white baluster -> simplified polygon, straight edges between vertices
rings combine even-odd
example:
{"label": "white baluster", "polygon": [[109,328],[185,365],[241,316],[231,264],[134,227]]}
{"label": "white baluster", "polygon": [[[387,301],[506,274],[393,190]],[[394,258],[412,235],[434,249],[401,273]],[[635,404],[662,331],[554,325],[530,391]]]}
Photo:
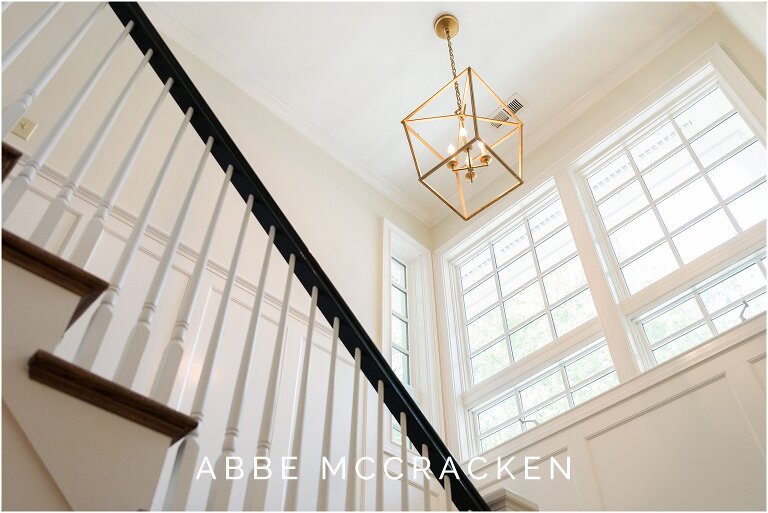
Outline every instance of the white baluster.
{"label": "white baluster", "polygon": [[113,273],[109,286],[89,323],[75,357],[75,363],[84,368],[91,369],[102,344],[113,315],[114,307],[122,290],[131,262],[137,251],[140,241],[143,236],[163,182],[173,157],[192,116],[193,110],[190,106],[178,130],[169,150],[150,190],[134,227],[122,251]]}
{"label": "white baluster", "polygon": [[[276,231],[274,226],[271,226],[268,235],[268,239],[260,273],[259,282],[254,301],[244,345],[234,391],[230,406],[227,425],[221,453],[215,465],[214,471],[223,474],[227,458],[234,455],[236,438],[239,434],[239,426],[245,392],[249,379],[254,347],[260,321],[270,260]],[[217,511],[228,510],[230,501],[232,486],[232,480],[218,479],[213,481],[209,493],[206,509]]]}
{"label": "white baluster", "polygon": [[446,474],[444,477],[444,493],[445,491],[444,497],[445,501],[444,506],[444,511],[453,511],[453,505],[452,498],[451,483],[450,476]]}
{"label": "white baluster", "polygon": [[126,387],[132,386],[150,336],[152,322],[174,258],[179,245],[181,234],[185,226],[195,190],[204,169],[209,154],[213,145],[213,138],[209,137],[194,175],[190,183],[183,203],[179,211],[173,228],[158,265],[137,322],[130,334],[117,368],[114,381]]}
{"label": "white baluster", "polygon": [[210,249],[218,218],[220,214],[233,172],[233,166],[229,165],[221,187],[218,199],[203,241],[199,255],[191,276],[188,282],[169,342],[164,352],[151,388],[150,397],[166,405],[170,399],[184,352],[184,345],[190,324],[191,317],[198,295],[204,271],[207,265]]}
{"label": "white baluster", "polygon": [[[431,497],[430,484],[431,480],[429,476],[430,469],[427,469],[423,477],[423,494],[424,506],[423,504],[424,511],[431,511]],[[421,453],[422,457],[426,459],[427,463],[429,460],[429,452],[428,448],[426,444],[422,444],[422,448]]]}
{"label": "white baluster", "polygon": [[[324,422],[321,456],[321,463],[323,457],[330,461],[330,453],[335,386],[335,374],[337,355],[340,324],[339,318],[333,318],[333,332],[330,361]],[[323,478],[321,469],[318,492],[317,507],[317,511],[328,511],[329,480]]]}
{"label": "white baluster", "polygon": [[[12,64],[19,55],[58,11],[64,3],[56,2],[47,9],[40,18],[39,18],[2,54],[2,71],[4,72],[6,68]],[[3,3],[3,12],[8,8],[9,3]]]}
{"label": "white baluster", "polygon": [[400,457],[402,461],[401,474],[402,472],[401,483],[401,511],[409,511],[409,501],[408,462],[408,455],[407,420],[406,413],[401,411],[400,416],[401,439],[400,450]]}
{"label": "white baluster", "polygon": [[383,446],[385,422],[384,407],[384,384],[382,380],[379,380],[377,386],[377,430],[376,455],[375,511],[383,511],[384,493],[383,485],[384,483],[384,451]]}
{"label": "white baluster", "polygon": [[[41,167],[47,160],[61,139],[65,132],[85,101],[89,96],[93,88],[111,60],[120,45],[133,27],[133,22],[129,22],[115,41],[72,101],[66,108],[61,116],[56,122],[33,156],[27,163],[3,194],[3,220],[7,218],[16,206]],[[3,112],[3,122],[5,123],[7,113]]]}
{"label": "white baluster", "polygon": [[355,361],[350,430],[349,455],[348,459],[350,470],[347,476],[347,480],[345,510],[349,511],[353,511],[357,510],[356,498],[357,486],[356,474],[352,470],[357,460],[358,436],[359,400],[360,382],[361,358],[361,352],[360,348],[355,348],[354,355],[354,361]]}
{"label": "white baluster", "polygon": [[204,419],[204,408],[222,334],[223,328],[231,298],[239,260],[253,204],[253,196],[249,195],[235,248],[229,268],[228,275],[211,334],[190,415],[198,422],[198,427],[183,439],[177,452],[164,504],[164,510],[180,511],[187,509],[187,503],[191,486],[194,479],[198,455],[200,450],[198,430]]}
{"label": "white baluster", "polygon": [[45,247],[65,213],[67,207],[71,199],[85,174],[89,169],[96,155],[102,146],[138,77],[152,56],[153,50],[149,49],[133,73],[92,138],[87,147],[71,170],[69,175],[55,198],[49,205],[29,240],[40,247]]}
{"label": "white baluster", "polygon": [[173,79],[169,77],[158,97],[123,159],[117,171],[114,175],[95,213],[86,226],[79,240],[70,257],[70,261],[77,266],[85,268],[105,227],[108,215],[133,165],[164,100],[173,84]]}
{"label": "white baluster", "polygon": [[2,137],[6,136],[17,122],[29,108],[34,100],[46,86],[94,22],[106,3],[99,3],[75,33],[54,58],[52,62],[46,66],[31,87],[27,89],[2,112]]}
{"label": "white baluster", "polygon": [[318,296],[318,287],[313,287],[311,293],[311,301],[309,319],[302,363],[295,424],[289,455],[296,457],[295,464],[296,480],[286,480],[284,507],[284,511],[297,511],[298,484],[300,472],[304,418],[305,410],[310,359]]}
{"label": "white baluster", "polygon": [[[269,458],[271,450],[274,426],[274,419],[277,406],[276,402],[280,375],[280,369],[283,358],[291,291],[293,276],[295,268],[295,255],[291,254],[289,258],[289,266],[283,298],[281,312],[265,397],[265,401],[263,411],[256,452],[256,457]],[[255,511],[265,511],[266,496],[268,479],[254,479],[255,467],[251,472],[246,492],[246,508]]]}

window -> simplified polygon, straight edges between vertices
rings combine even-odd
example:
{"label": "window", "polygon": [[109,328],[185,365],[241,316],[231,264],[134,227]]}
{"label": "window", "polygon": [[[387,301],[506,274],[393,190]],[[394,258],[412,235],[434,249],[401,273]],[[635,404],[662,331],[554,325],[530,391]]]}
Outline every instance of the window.
{"label": "window", "polygon": [[732,269],[697,284],[691,291],[665,303],[651,312],[635,320],[650,365],[659,364],[698,345],[756,315],[766,310],[766,279],[765,256],[751,258]]}
{"label": "window", "polygon": [[595,317],[596,313],[579,257],[559,197],[553,193],[544,198],[540,205],[520,217],[476,248],[457,266],[463,309],[463,318],[472,382],[476,384],[543,348],[585,322]]}
{"label": "window", "polygon": [[598,222],[607,238],[614,265],[627,295],[632,295],[732,238],[765,220],[765,149],[718,84],[711,84],[684,100],[648,129],[618,145],[602,163],[587,171],[585,177]]}
{"label": "window", "polygon": [[497,399],[475,411],[474,418],[479,438],[481,451],[486,451],[559,414],[594,397],[618,384],[618,381],[609,352],[604,339],[600,339],[517,386]]}
{"label": "window", "polygon": [[391,316],[391,356],[392,368],[400,380],[407,384],[411,383],[409,330],[408,311],[407,270],[405,265],[393,257],[391,263],[391,303],[392,307]]}

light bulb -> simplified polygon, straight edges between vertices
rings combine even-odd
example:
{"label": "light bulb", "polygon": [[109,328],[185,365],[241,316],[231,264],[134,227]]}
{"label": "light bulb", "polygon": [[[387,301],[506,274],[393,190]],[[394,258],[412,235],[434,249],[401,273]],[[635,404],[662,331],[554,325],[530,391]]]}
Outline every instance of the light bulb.
{"label": "light bulb", "polygon": [[490,155],[488,154],[487,149],[482,141],[478,141],[478,146],[480,149],[481,154],[480,159],[481,164],[486,165],[490,163],[492,159]]}
{"label": "light bulb", "polygon": [[467,136],[468,134],[466,129],[462,126],[459,131],[459,137],[460,143],[462,146],[466,144],[467,140]]}
{"label": "light bulb", "polygon": [[[453,170],[457,169],[458,163],[458,158],[457,156],[453,156],[447,163],[447,167]],[[452,155],[456,150],[455,146],[453,144],[449,144],[447,147],[447,151],[449,155]]]}

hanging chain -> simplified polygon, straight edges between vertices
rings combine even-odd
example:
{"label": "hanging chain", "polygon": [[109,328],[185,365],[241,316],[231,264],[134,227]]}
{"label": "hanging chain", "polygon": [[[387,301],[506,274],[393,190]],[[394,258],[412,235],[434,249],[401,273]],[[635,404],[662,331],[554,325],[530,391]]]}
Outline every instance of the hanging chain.
{"label": "hanging chain", "polygon": [[447,25],[445,29],[452,72],[453,77],[455,81],[454,80],[455,95],[456,93],[457,108],[454,114],[461,114],[461,97],[459,89],[458,81],[455,80],[457,76],[454,55],[452,46],[451,41],[450,31]]}

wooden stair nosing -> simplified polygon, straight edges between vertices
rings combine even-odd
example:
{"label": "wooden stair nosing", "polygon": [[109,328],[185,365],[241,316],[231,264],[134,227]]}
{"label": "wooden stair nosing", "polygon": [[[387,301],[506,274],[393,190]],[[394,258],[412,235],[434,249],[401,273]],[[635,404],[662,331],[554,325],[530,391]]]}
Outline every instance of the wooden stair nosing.
{"label": "wooden stair nosing", "polygon": [[69,323],[70,327],[85,311],[108,287],[107,282],[16,235],[4,229],[2,229],[2,258],[23,268],[72,292],[81,296],[81,300],[77,306]]}
{"label": "wooden stair nosing", "polygon": [[33,380],[72,396],[170,437],[174,443],[196,428],[198,423],[195,419],[158,402],[71,363],[43,350],[38,350],[29,360],[29,376]]}
{"label": "wooden stair nosing", "polygon": [[22,155],[22,152],[7,143],[2,143],[2,180],[4,180],[14,167]]}

